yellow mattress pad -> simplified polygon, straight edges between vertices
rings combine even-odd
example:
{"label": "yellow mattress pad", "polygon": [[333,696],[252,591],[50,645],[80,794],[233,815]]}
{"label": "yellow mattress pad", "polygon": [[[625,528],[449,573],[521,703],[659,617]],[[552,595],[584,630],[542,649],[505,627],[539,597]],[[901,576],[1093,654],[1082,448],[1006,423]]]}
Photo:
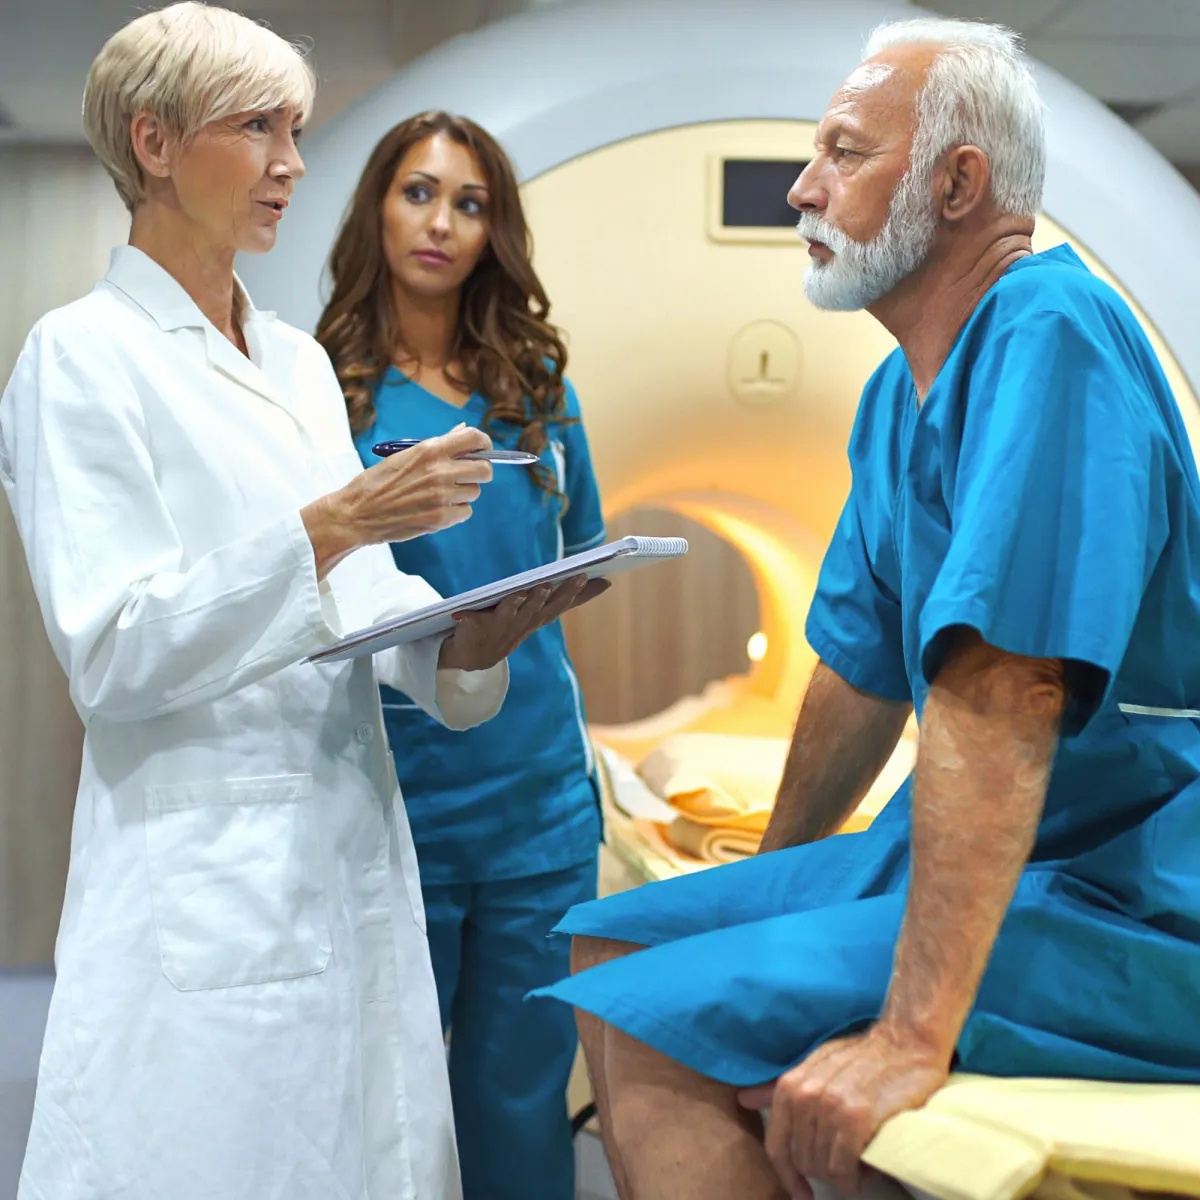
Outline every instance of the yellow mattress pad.
{"label": "yellow mattress pad", "polygon": [[863,1157],[871,1167],[942,1200],[1018,1200],[1036,1193],[1040,1200],[1066,1200],[1070,1196],[1112,1197],[1151,1191],[1200,1198],[1200,1086],[1133,1084],[1044,1079],[1003,1079],[956,1074],[921,1110],[900,1114],[883,1126]]}

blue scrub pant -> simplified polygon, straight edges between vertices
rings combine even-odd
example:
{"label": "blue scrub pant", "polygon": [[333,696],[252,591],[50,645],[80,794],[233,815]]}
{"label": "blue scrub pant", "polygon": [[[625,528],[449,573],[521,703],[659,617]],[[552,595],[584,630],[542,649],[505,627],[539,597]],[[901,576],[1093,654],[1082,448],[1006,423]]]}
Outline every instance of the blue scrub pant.
{"label": "blue scrub pant", "polygon": [[597,859],[552,873],[479,884],[423,884],[430,951],[437,984],[443,1028],[451,1031],[449,1068],[465,1200],[574,1200],[575,1166],[565,1089],[575,1057],[577,1038],[573,1010],[566,1006],[524,1002],[529,991],[560,981],[569,974],[569,939],[547,937],[571,906],[596,898]]}

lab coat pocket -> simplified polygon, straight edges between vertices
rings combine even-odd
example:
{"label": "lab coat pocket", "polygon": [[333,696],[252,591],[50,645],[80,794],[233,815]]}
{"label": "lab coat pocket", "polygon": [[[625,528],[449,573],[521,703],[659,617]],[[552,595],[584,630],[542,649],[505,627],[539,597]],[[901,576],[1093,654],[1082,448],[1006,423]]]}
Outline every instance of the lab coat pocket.
{"label": "lab coat pocket", "polygon": [[420,882],[419,865],[403,798],[400,793],[393,756],[390,752],[387,757],[391,792],[391,803],[395,821],[395,829],[398,847],[398,859],[412,920],[422,934],[426,933],[426,919]]}
{"label": "lab coat pocket", "polygon": [[148,865],[162,971],[176,988],[186,991],[275,982],[323,972],[331,956],[331,941],[309,774],[148,787],[146,793],[146,830]]}

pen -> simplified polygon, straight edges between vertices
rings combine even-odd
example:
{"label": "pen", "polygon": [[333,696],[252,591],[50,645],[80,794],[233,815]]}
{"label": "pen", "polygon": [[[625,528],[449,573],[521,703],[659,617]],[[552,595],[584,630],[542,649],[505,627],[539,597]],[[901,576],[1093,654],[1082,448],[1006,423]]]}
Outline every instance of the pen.
{"label": "pen", "polygon": [[[459,456],[464,459],[475,460],[485,460],[492,463],[511,465],[528,465],[538,461],[538,456],[526,451],[498,449],[485,451],[475,451]],[[420,444],[423,439],[403,439],[381,442],[372,447],[372,453],[379,457],[387,457]]]}

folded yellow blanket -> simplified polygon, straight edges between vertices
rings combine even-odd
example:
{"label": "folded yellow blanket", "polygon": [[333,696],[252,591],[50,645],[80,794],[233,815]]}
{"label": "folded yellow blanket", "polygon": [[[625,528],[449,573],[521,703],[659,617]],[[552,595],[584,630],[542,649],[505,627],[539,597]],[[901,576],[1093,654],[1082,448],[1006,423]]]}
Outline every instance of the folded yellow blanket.
{"label": "folded yellow blanket", "polygon": [[[661,830],[666,841],[683,852],[710,863],[724,863],[756,853],[771,816],[789,749],[788,739],[687,732],[666,739],[642,761],[637,772],[650,789],[681,813],[678,819]],[[856,832],[868,827],[913,768],[916,754],[916,737],[904,737],[860,806],[844,824],[840,832]]]}
{"label": "folded yellow blanket", "polygon": [[762,833],[745,829],[701,824],[681,816],[665,827],[663,831],[665,838],[673,847],[698,859],[717,864],[732,862],[757,854],[762,838]]}
{"label": "folded yellow blanket", "polygon": [[667,739],[644,759],[637,770],[650,789],[694,822],[764,833],[781,779],[789,747],[786,739],[696,733],[676,735]]}
{"label": "folded yellow blanket", "polygon": [[863,1155],[868,1165],[942,1200],[1016,1200],[1036,1194],[1038,1200],[1078,1200],[1080,1195],[1105,1200],[1124,1189],[1200,1197],[1200,1086],[1129,1084],[1066,1080],[1000,1079],[957,1074],[923,1109],[898,1115],[885,1125]]}
{"label": "folded yellow blanket", "polygon": [[613,845],[620,843],[622,855],[636,858],[638,867],[647,870],[647,878],[658,879],[671,878],[711,868],[714,864],[700,859],[677,848],[668,841],[665,835],[666,826],[641,818],[620,821],[613,834]]}

